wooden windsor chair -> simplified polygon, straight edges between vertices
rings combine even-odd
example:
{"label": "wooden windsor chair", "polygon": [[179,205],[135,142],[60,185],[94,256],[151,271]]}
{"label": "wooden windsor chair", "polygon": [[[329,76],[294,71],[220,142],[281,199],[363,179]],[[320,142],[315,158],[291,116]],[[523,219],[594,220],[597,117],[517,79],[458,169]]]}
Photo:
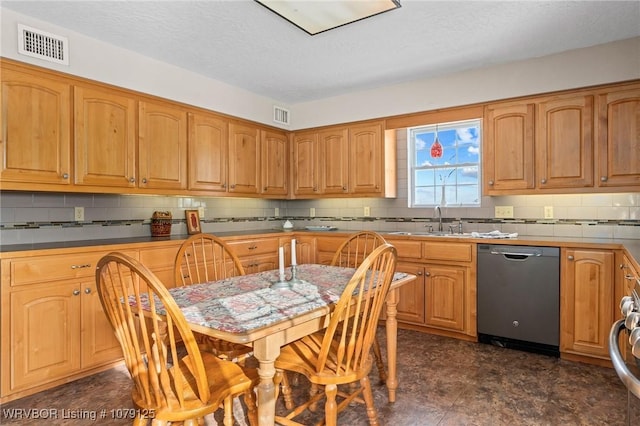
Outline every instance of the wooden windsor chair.
{"label": "wooden windsor chair", "polygon": [[[192,235],[184,241],[177,253],[174,268],[174,273],[176,286],[182,286],[219,280],[245,274],[242,264],[238,258],[223,240],[211,234],[200,233]],[[251,347],[218,339],[198,333],[193,333],[202,351],[210,352],[224,359],[244,361],[252,352]]]}
{"label": "wooden windsor chair", "polygon": [[[326,329],[302,338],[283,347],[275,363],[276,372],[276,382],[282,381],[284,394],[288,386],[284,372],[294,372],[304,375],[310,381],[315,392],[311,392],[308,400],[285,415],[276,417],[277,423],[285,425],[300,425],[293,420],[309,408],[313,410],[321,398],[326,397],[324,422],[330,426],[336,425],[338,413],[344,410],[353,402],[365,402],[367,409],[367,416],[371,425],[377,425],[377,414],[374,406],[371,386],[368,376],[373,364],[371,349],[375,336],[378,320],[390,288],[395,270],[397,254],[395,248],[389,244],[384,244],[375,249],[360,265],[345,288],[330,318],[329,324]],[[355,389],[350,386],[337,386],[354,384],[359,384]],[[320,387],[324,387],[324,392],[316,392]]]}
{"label": "wooden windsor chair", "polygon": [[[352,235],[342,243],[336,251],[330,265],[357,268],[371,252],[379,246],[388,243],[379,233],[371,231],[361,231]],[[387,376],[378,339],[376,338],[373,344],[373,349],[380,382],[385,384]]]}
{"label": "wooden windsor chair", "polygon": [[[253,389],[260,379],[256,371],[219,358],[209,353],[201,353],[192,333],[182,313],[166,288],[148,268],[129,256],[114,252],[103,257],[98,263],[96,273],[97,288],[102,306],[122,348],[126,365],[133,381],[132,398],[134,406],[140,410],[132,424],[144,425],[151,421],[154,426],[180,422],[190,426],[204,423],[204,417],[213,413],[222,405],[224,409],[224,425],[233,426],[232,399],[242,394],[249,411],[248,417],[251,424],[257,424],[257,414]],[[166,314],[160,316],[156,310],[161,304]],[[165,328],[168,334],[163,338],[160,333]]]}

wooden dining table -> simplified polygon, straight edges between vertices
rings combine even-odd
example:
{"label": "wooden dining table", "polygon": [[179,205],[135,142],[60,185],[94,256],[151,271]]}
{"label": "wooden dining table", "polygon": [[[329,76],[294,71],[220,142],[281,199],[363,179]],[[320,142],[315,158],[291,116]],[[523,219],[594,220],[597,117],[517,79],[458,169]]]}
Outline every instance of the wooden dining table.
{"label": "wooden dining table", "polygon": [[[275,270],[233,277],[222,280],[168,289],[193,331],[231,342],[245,344],[253,348],[253,353],[259,364],[260,383],[257,388],[258,417],[260,425],[274,425],[276,394],[273,380],[275,373],[274,363],[279,355],[282,346],[326,327],[333,307],[339,299],[343,289],[354,273],[356,269],[314,264],[305,264],[296,266],[296,282],[284,288],[276,288],[273,284],[279,281],[279,271]],[[387,382],[389,402],[395,402],[398,383],[396,369],[397,337],[397,321],[398,287],[415,280],[415,275],[396,272],[386,302],[386,323],[388,375]],[[287,268],[287,279],[291,279],[291,269]]]}

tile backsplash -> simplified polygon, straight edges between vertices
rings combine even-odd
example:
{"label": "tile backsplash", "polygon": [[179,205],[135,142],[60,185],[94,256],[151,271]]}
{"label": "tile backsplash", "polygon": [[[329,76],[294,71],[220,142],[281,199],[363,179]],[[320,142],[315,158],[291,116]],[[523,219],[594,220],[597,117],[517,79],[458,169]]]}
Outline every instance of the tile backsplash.
{"label": "tile backsplash", "polygon": [[[4,244],[14,244],[111,238],[124,238],[150,235],[150,220],[154,211],[171,211],[173,218],[172,234],[186,234],[184,210],[205,207],[201,225],[204,232],[217,232],[238,230],[279,228],[286,217],[292,219],[296,227],[312,225],[329,225],[352,230],[366,229],[392,231],[413,231],[424,230],[424,226],[435,223],[434,209],[408,208],[406,188],[398,188],[399,197],[394,199],[357,198],[310,200],[275,200],[195,197],[137,196],[95,194],[41,193],[0,191],[0,241]],[[640,238],[640,193],[620,193],[616,194],[551,195],[531,195],[496,197],[483,197],[481,208],[443,207],[442,214],[445,227],[462,220],[464,232],[486,232],[497,229],[506,232],[517,232],[524,235],[607,238]],[[494,220],[495,205],[512,205],[515,219]],[[85,219],[82,223],[74,221],[74,207],[84,207]],[[544,206],[553,206],[554,220],[544,219]],[[364,207],[369,207],[370,217],[364,217]],[[310,208],[315,208],[315,217],[310,217]],[[276,207],[280,215],[275,216]]]}

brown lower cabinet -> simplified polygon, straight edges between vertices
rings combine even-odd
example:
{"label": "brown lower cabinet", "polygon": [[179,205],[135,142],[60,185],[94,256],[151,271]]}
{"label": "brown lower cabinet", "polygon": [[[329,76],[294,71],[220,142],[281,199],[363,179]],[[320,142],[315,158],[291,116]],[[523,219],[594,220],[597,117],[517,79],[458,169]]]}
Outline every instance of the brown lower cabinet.
{"label": "brown lower cabinet", "polygon": [[[173,264],[181,239],[144,243],[3,253],[0,263],[0,352],[0,402],[7,402],[108,368],[122,359],[121,350],[103,313],[95,286],[95,266],[101,257],[111,251],[122,251],[142,261],[169,287],[173,287]],[[476,316],[476,242],[399,237],[387,240],[398,249],[397,270],[416,275],[416,280],[400,288],[397,318],[400,327],[473,341],[477,339]],[[561,354],[563,358],[609,365],[607,336],[612,323],[618,317],[617,305],[624,288],[624,278],[636,272],[630,259],[624,256],[622,250],[572,247],[561,247]],[[306,233],[267,234],[256,237],[229,237],[225,239],[240,258],[248,273],[278,268],[278,246],[286,247],[286,263],[290,263],[290,239],[296,238],[298,263],[329,263],[347,233]],[[620,268],[616,269],[614,259],[620,259]]]}

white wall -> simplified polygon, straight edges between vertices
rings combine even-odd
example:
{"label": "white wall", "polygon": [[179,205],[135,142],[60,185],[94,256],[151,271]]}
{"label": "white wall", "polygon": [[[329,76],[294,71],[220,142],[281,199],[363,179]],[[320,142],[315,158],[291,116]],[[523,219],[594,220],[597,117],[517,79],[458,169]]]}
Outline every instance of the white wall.
{"label": "white wall", "polygon": [[[270,125],[275,125],[272,121],[274,104],[288,108],[289,106],[278,101],[257,95],[247,91],[156,60],[97,40],[55,25],[20,14],[8,9],[0,7],[0,56],[63,72],[170,99]],[[17,27],[18,23],[69,38],[69,67],[18,54]]]}
{"label": "white wall", "polygon": [[640,37],[528,60],[453,74],[437,78],[428,79],[299,104],[293,107],[294,124],[296,128],[302,128],[424,111],[520,96],[635,79],[640,78]]}
{"label": "white wall", "polygon": [[[341,96],[292,105],[253,94],[247,91],[159,61],[113,46],[57,26],[0,7],[0,55],[9,58],[104,82],[271,125],[274,104],[290,109],[292,122],[291,130],[434,109],[544,92],[640,78],[640,37],[544,57],[407,83],[352,93]],[[66,67],[17,54],[17,27],[19,23],[67,37],[70,44],[70,66]]]}

